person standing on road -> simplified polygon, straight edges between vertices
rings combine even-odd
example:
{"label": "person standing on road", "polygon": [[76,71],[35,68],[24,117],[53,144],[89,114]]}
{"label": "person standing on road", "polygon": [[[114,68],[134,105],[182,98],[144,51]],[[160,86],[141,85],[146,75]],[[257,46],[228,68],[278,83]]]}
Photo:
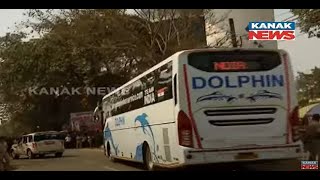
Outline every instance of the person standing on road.
{"label": "person standing on road", "polygon": [[84,134],[82,137],[82,147],[86,148],[87,146],[87,134]]}
{"label": "person standing on road", "polygon": [[71,146],[72,148],[76,148],[77,146],[76,136],[77,136],[75,132],[72,132],[71,135]]}
{"label": "person standing on road", "polygon": [[8,167],[9,167],[10,163],[10,158],[8,152],[7,153],[8,146],[6,142],[4,137],[0,137],[0,171],[5,171],[5,168]]}
{"label": "person standing on road", "polygon": [[77,133],[76,140],[76,146],[77,150],[78,148],[82,148],[82,139],[80,135],[78,134]]}
{"label": "person standing on road", "polygon": [[65,138],[66,145],[66,149],[67,147],[68,149],[71,148],[71,142],[72,140],[70,134],[68,134]]}
{"label": "person standing on road", "polygon": [[320,122],[319,124],[320,119],[320,115],[318,114],[314,114],[312,117],[312,121],[313,121],[306,129],[306,131],[304,135],[302,137],[302,141],[304,142],[304,146],[306,150],[310,152],[309,160],[316,160],[316,156],[317,157],[319,158],[320,152]]}
{"label": "person standing on road", "polygon": [[89,135],[87,138],[89,146],[89,148],[92,148],[92,136]]}

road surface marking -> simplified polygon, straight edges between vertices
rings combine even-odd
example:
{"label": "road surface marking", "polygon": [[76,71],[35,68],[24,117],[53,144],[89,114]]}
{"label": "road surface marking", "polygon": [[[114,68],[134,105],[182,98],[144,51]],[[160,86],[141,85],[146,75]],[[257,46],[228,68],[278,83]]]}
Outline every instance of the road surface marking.
{"label": "road surface marking", "polygon": [[104,149],[96,148],[88,149],[90,148],[85,148],[80,150],[84,151],[82,150],[87,151],[100,151],[101,152],[102,151],[103,153]]}
{"label": "road surface marking", "polygon": [[110,170],[115,171],[119,171],[121,170],[117,169],[107,166],[104,166],[104,168]]}

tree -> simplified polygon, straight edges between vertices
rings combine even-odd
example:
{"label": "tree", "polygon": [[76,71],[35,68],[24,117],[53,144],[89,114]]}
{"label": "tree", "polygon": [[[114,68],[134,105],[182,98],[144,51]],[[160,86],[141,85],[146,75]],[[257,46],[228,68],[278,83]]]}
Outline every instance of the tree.
{"label": "tree", "polygon": [[310,73],[305,73],[299,72],[298,74],[297,81],[298,99],[300,103],[298,103],[302,106],[303,106],[309,103],[310,100],[314,100],[320,97],[320,68],[316,67],[310,71],[312,72]]}
{"label": "tree", "polygon": [[296,16],[298,16],[298,25],[303,33],[308,33],[310,39],[312,37],[316,37],[320,38],[320,9],[291,9],[291,12]]}
{"label": "tree", "polygon": [[[225,20],[226,17],[216,18],[213,10],[201,9],[134,9],[134,14],[129,16],[128,21],[124,24],[131,24],[132,30],[130,30],[137,46],[134,57],[130,64],[131,70],[134,69],[136,75],[165,59],[174,53],[178,51],[187,49],[208,47],[206,41],[207,36],[214,34],[221,33],[221,29],[207,33],[206,30],[206,23],[212,27]],[[229,37],[227,33],[220,39],[218,39],[216,44],[211,44],[209,47],[220,47],[224,45],[228,42]]]}
{"label": "tree", "polygon": [[[19,129],[24,132],[36,130],[38,125],[43,130],[57,130],[68,121],[70,112],[75,112],[93,110],[101,96],[89,96],[84,94],[71,96],[67,95],[36,95],[27,93],[30,86],[38,89],[53,87],[84,87],[119,86],[128,81],[135,76],[168,57],[175,52],[183,49],[205,47],[204,17],[201,10],[135,10],[136,15],[125,14],[125,10],[88,9],[84,10],[48,10],[30,10],[25,14],[35,19],[21,23],[31,30],[31,34],[38,33],[40,37],[36,39],[25,40],[28,35],[20,32],[8,34],[0,39],[0,93],[3,97],[4,102],[8,105],[12,119],[8,126],[6,131],[15,132]],[[199,35],[193,32],[200,32]]]}
{"label": "tree", "polygon": [[[33,128],[39,125],[43,129],[58,129],[66,121],[70,112],[84,111],[93,109],[96,104],[97,99],[102,98],[97,96],[89,97],[85,95],[75,96],[46,96],[28,95],[28,88],[33,87],[67,87],[106,86],[114,84],[120,85],[129,79],[122,79],[121,72],[123,68],[116,66],[111,66],[118,56],[129,49],[125,45],[120,43],[126,42],[123,38],[129,37],[120,31],[115,31],[120,28],[114,24],[114,19],[119,18],[114,12],[104,11],[96,14],[89,10],[79,11],[67,11],[72,14],[62,19],[63,15],[51,15],[43,14],[44,18],[39,18],[39,23],[30,23],[29,27],[33,27],[40,32],[48,32],[39,38],[25,42],[21,41],[25,36],[17,36],[20,34],[9,34],[5,37],[1,39],[1,52],[0,56],[3,61],[0,66],[0,84],[5,103],[9,104],[13,122],[16,124],[21,121],[25,127]],[[101,73],[101,67],[105,67],[107,71]],[[101,18],[101,13],[104,13],[105,18]],[[111,29],[106,31],[106,26]],[[102,77],[104,82],[101,81]]]}

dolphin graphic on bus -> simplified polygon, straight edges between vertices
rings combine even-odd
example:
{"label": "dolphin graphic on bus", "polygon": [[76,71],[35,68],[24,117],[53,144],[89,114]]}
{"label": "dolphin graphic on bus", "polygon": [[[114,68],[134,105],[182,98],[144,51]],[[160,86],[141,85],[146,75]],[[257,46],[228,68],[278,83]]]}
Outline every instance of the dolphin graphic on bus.
{"label": "dolphin graphic on bus", "polygon": [[105,141],[106,141],[110,140],[111,145],[114,150],[115,150],[115,153],[117,156],[118,152],[118,145],[115,145],[114,140],[112,136],[111,130],[110,130],[107,126],[104,131],[104,137]]}
{"label": "dolphin graphic on bus", "polygon": [[249,101],[254,102],[258,99],[280,99],[281,101],[282,97],[280,94],[271,92],[266,90],[259,90],[257,93],[247,97],[246,99],[251,100]]}
{"label": "dolphin graphic on bus", "polygon": [[152,138],[153,144],[153,150],[154,150],[152,154],[153,154],[156,160],[158,161],[158,159],[155,153],[156,153],[156,146],[153,132],[151,126],[149,124],[148,119],[147,121],[148,115],[146,113],[142,113],[142,114],[137,116],[135,119],[134,123],[139,122],[141,125],[142,130],[144,134],[146,134]]}
{"label": "dolphin graphic on bus", "polygon": [[235,100],[237,100],[237,98],[233,96],[224,95],[220,92],[218,91],[216,91],[212,93],[207,95],[202,96],[197,99],[197,102],[208,101],[212,100],[214,101],[219,100],[217,101],[225,100],[230,103],[234,101]]}

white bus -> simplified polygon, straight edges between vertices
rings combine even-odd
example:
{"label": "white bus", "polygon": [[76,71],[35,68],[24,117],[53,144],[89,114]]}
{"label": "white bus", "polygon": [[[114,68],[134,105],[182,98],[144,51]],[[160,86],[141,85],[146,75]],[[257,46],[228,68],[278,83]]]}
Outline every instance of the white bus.
{"label": "white bus", "polygon": [[104,131],[104,139],[105,153],[111,160],[122,159],[144,163],[147,169],[151,170],[158,166],[167,167],[177,167],[189,165],[232,162],[266,160],[294,159],[302,156],[302,145],[294,129],[298,122],[298,106],[295,89],[293,74],[288,54],[282,50],[240,49],[195,49],[178,52],[104,97],[103,104],[104,116],[106,120]]}

